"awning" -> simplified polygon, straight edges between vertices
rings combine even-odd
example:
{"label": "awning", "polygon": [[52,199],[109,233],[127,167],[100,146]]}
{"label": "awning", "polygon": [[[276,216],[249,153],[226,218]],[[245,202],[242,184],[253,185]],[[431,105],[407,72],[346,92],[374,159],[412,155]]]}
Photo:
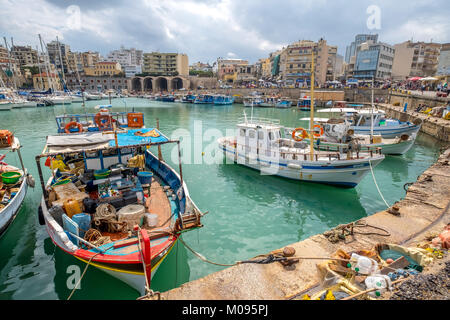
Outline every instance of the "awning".
{"label": "awning", "polygon": [[435,81],[440,80],[434,77],[426,77],[419,80],[422,81]]}
{"label": "awning", "polygon": [[417,81],[423,78],[419,77],[412,77],[406,80],[411,81]]}

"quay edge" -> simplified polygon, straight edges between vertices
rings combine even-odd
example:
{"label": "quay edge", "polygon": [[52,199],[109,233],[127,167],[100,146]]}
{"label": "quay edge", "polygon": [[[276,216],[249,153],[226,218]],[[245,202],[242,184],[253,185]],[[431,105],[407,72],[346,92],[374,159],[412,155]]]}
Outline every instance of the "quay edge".
{"label": "quay edge", "polygon": [[[450,217],[450,147],[439,158],[436,163],[426,170],[408,190],[404,199],[395,204],[399,209],[400,216],[393,215],[385,210],[361,219],[370,225],[380,227],[391,233],[389,237],[370,235],[355,235],[355,241],[345,244],[341,242],[333,244],[322,234],[315,235],[305,240],[289,245],[295,249],[297,257],[329,257],[340,248],[348,252],[372,248],[378,243],[386,243],[403,244],[417,236],[425,233],[438,222],[443,220],[447,223]],[[322,262],[317,260],[302,260],[295,265],[295,270],[286,270],[279,262],[265,265],[255,264],[241,264],[211,274],[204,277],[184,284],[177,288],[161,293],[161,298],[167,300],[283,300],[319,285],[320,279],[316,264]]]}

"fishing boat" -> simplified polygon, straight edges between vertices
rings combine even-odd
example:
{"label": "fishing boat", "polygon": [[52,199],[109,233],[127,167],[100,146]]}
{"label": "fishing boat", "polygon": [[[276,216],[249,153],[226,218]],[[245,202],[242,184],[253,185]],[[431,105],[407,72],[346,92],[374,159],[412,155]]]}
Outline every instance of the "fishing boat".
{"label": "fishing boat", "polygon": [[[314,148],[326,151],[336,151],[347,152],[346,149],[351,142],[356,148],[360,147],[372,149],[380,148],[382,153],[386,155],[401,155],[406,153],[413,145],[417,136],[416,132],[410,135],[404,134],[399,137],[391,138],[384,138],[379,135],[367,135],[355,134],[353,130],[350,127],[350,123],[345,121],[345,119],[336,119],[316,118],[315,122],[320,124],[324,130],[324,135],[314,141]],[[285,128],[285,136],[289,136],[292,134],[293,128]],[[310,118],[303,118],[299,120],[307,121]],[[305,142],[309,143],[309,139],[305,139]]]}
{"label": "fishing boat", "polygon": [[[272,119],[256,118],[247,119],[244,110],[244,118],[237,125],[236,136],[218,138],[219,147],[223,150],[225,157],[239,164],[258,170],[263,174],[270,175],[275,175],[289,179],[327,184],[344,187],[354,187],[376,166],[385,158],[380,149],[372,150],[354,150],[349,146],[346,154],[341,152],[328,152],[314,149],[314,139],[320,138],[323,134],[323,128],[318,124],[314,124],[314,86],[311,86],[311,93],[310,130],[299,127],[293,130],[291,139],[281,136],[282,127],[279,120]],[[312,56],[312,62],[311,83],[314,83],[314,50]],[[309,145],[304,141],[305,137],[310,139]]]}
{"label": "fishing boat", "polygon": [[175,100],[175,96],[171,94],[167,94],[169,95],[162,95],[162,97],[161,101],[164,102],[174,102]]}
{"label": "fishing boat", "polygon": [[217,105],[232,105],[234,102],[234,97],[233,97],[229,95],[223,95],[217,94],[219,95],[214,96],[214,104]]}
{"label": "fishing boat", "polygon": [[292,107],[292,103],[290,99],[288,98],[280,98],[277,102],[275,106],[277,108],[288,108]]}
{"label": "fishing boat", "polygon": [[263,97],[258,95],[256,96],[249,96],[244,98],[243,103],[245,107],[259,107],[264,101]]}
{"label": "fishing boat", "polygon": [[214,104],[214,95],[208,94],[199,94],[196,98],[195,97],[194,104]]}
{"label": "fishing boat", "polygon": [[[0,130],[0,152],[6,152],[2,155],[0,155],[0,236],[4,234],[4,233],[14,220],[17,215],[18,214],[27,192],[28,186],[34,187],[34,181],[32,177],[24,166],[20,152],[21,146],[19,139],[13,135],[9,130]],[[20,161],[21,169],[20,169],[5,162],[5,159],[8,152],[16,152]]]}
{"label": "fishing boat", "polygon": [[12,109],[12,103],[8,101],[0,100],[0,111],[7,111]]}
{"label": "fishing boat", "polygon": [[[140,127],[134,129],[94,132],[72,133],[47,137],[44,152],[36,157],[43,195],[38,212],[40,223],[46,226],[47,231],[53,242],[67,254],[93,266],[128,284],[142,294],[151,292],[151,280],[183,232],[202,226],[200,220],[203,215],[191,199],[183,178],[180,157],[179,174],[163,160],[160,150],[161,146],[168,144],[177,144],[179,149],[179,140],[171,140],[157,129]],[[52,170],[52,175],[47,182],[44,181],[40,161],[41,157],[47,159],[46,163]],[[158,157],[149,150],[152,146],[158,147]]]}
{"label": "fishing boat", "polygon": [[279,98],[276,96],[272,96],[270,97],[266,97],[263,102],[258,106],[262,107],[275,107],[277,103]]}
{"label": "fishing boat", "polygon": [[310,111],[311,107],[311,98],[307,96],[305,96],[303,97],[298,99],[297,106],[301,111]]}
{"label": "fishing boat", "polygon": [[187,93],[189,94],[185,95],[181,98],[181,102],[184,103],[193,103],[196,97],[196,96],[191,93]]}

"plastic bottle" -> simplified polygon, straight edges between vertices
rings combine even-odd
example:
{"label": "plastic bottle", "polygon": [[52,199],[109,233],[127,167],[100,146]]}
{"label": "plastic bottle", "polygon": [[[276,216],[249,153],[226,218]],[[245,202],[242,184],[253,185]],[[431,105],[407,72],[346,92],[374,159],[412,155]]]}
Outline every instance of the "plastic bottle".
{"label": "plastic bottle", "polygon": [[370,276],[365,279],[365,283],[366,287],[367,290],[375,288],[378,290],[368,293],[370,296],[375,298],[381,296],[386,290],[387,289],[392,290],[392,286],[391,279],[386,275],[373,275],[375,276]]}
{"label": "plastic bottle", "polygon": [[378,263],[374,260],[364,256],[361,256],[357,254],[353,253],[350,260],[351,268],[356,272],[360,274],[369,275],[375,273],[378,269]]}

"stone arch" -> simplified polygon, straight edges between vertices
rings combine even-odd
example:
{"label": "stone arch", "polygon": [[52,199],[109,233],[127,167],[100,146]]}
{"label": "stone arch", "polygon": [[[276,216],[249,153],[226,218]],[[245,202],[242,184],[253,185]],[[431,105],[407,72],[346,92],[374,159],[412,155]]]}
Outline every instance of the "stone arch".
{"label": "stone arch", "polygon": [[167,78],[165,77],[157,77],[155,81],[155,90],[158,91],[168,91],[169,89],[169,82]]}
{"label": "stone arch", "polygon": [[143,88],[142,87],[142,78],[138,77],[136,77],[132,79],[131,84],[132,91],[139,92],[141,92]]}
{"label": "stone arch", "polygon": [[143,83],[143,91],[151,91],[149,92],[153,91],[153,78],[149,77],[145,77],[147,78],[144,78]]}
{"label": "stone arch", "polygon": [[183,79],[179,77],[176,77],[171,80],[172,87],[171,85],[173,91],[174,90],[178,90],[182,88],[184,88],[184,83]]}

